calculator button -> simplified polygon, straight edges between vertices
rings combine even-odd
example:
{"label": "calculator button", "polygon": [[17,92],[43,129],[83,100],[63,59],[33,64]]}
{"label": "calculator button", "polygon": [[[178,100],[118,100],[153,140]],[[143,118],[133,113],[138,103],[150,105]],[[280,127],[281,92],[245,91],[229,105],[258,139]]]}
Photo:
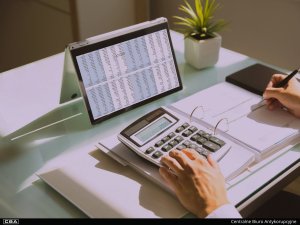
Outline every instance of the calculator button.
{"label": "calculator button", "polygon": [[213,152],[215,152],[220,149],[220,146],[212,142],[208,141],[207,141],[203,143],[203,147]]}
{"label": "calculator button", "polygon": [[179,143],[184,140],[184,138],[180,136],[178,136],[173,140],[175,140]]}
{"label": "calculator button", "polygon": [[190,126],[188,123],[184,123],[182,126],[184,129]]}
{"label": "calculator button", "polygon": [[163,141],[165,143],[171,139],[167,136],[165,137],[160,141]]}
{"label": "calculator button", "polygon": [[182,144],[187,147],[191,144],[191,142],[187,140]]}
{"label": "calculator button", "polygon": [[204,155],[202,156],[206,157],[211,153],[209,151],[204,149],[201,153],[201,155]]}
{"label": "calculator button", "polygon": [[201,136],[205,138],[208,140],[211,138],[211,134],[207,133],[206,133]]}
{"label": "calculator button", "polygon": [[202,153],[200,152],[204,149],[200,147],[198,147],[194,149],[196,150],[196,151],[200,153]]}
{"label": "calculator button", "polygon": [[207,133],[202,130],[200,130],[196,133],[201,136]]}
{"label": "calculator button", "polygon": [[170,139],[174,137],[175,137],[175,133],[173,132],[171,132],[168,136]]}
{"label": "calculator button", "polygon": [[177,145],[179,143],[175,140],[173,140],[168,143],[168,144],[172,146],[173,147]]}
{"label": "calculator button", "polygon": [[157,151],[151,156],[156,159],[162,156],[164,154],[162,152],[158,151]]}
{"label": "calculator button", "polygon": [[164,146],[163,146],[161,150],[165,152],[166,152],[172,149],[172,146],[168,144]]}
{"label": "calculator button", "polygon": [[148,148],[145,152],[147,154],[148,154],[152,153],[155,149],[152,147]]}
{"label": "calculator button", "polygon": [[201,154],[206,151],[207,151],[207,150],[201,147],[199,147],[195,148],[196,151]]}
{"label": "calculator button", "polygon": [[215,137],[211,137],[209,140],[214,143],[222,147],[223,146],[226,144],[223,140],[219,140],[221,139]]}
{"label": "calculator button", "polygon": [[193,133],[189,130],[187,130],[183,132],[182,135],[182,136],[187,137],[191,135]]}
{"label": "calculator button", "polygon": [[198,140],[201,136],[197,134],[193,135],[190,139],[193,141],[197,141],[197,138]]}
{"label": "calculator button", "polygon": [[157,141],[159,142],[155,143],[155,147],[159,147],[163,145],[165,143],[162,141]]}
{"label": "calculator button", "polygon": [[201,147],[197,147],[195,150],[200,154],[206,157],[211,153],[207,150]]}
{"label": "calculator button", "polygon": [[178,133],[182,132],[185,128],[181,126],[179,127],[174,131],[177,133]]}
{"label": "calculator button", "polygon": [[205,142],[207,141],[207,139],[202,137],[201,137],[197,139],[197,143],[201,145]]}
{"label": "calculator button", "polygon": [[190,144],[188,147],[192,149],[194,149],[198,147],[194,144]]}
{"label": "calculator button", "polygon": [[188,130],[189,130],[194,133],[195,132],[198,130],[195,126],[191,126]]}
{"label": "calculator button", "polygon": [[180,151],[186,148],[186,146],[182,145],[180,145],[175,148]]}

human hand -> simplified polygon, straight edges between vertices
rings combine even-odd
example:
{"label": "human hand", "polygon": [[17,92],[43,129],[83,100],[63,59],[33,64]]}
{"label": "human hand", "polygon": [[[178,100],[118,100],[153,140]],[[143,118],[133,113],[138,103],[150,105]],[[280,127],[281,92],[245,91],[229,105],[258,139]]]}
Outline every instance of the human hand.
{"label": "human hand", "polygon": [[271,110],[273,110],[279,107],[284,107],[295,116],[300,118],[300,84],[296,78],[295,77],[290,80],[286,86],[287,87],[278,88],[274,88],[273,86],[278,83],[286,77],[285,75],[279,74],[274,74],[271,79],[263,95],[263,97],[266,101],[266,103],[267,107]]}
{"label": "human hand", "polygon": [[185,149],[181,151],[175,150],[170,151],[169,156],[164,156],[160,161],[167,166],[159,169],[160,174],[167,183],[174,191],[182,205],[188,210],[200,218],[204,218],[213,211],[223,205],[229,203],[225,186],[225,180],[217,164],[209,155],[207,159],[194,150],[192,149]]}

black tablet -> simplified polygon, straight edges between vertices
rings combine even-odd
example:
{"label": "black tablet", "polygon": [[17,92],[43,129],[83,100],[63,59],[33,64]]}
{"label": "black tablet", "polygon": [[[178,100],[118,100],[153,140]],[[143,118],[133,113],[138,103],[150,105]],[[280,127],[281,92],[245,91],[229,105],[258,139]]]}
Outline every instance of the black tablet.
{"label": "black tablet", "polygon": [[94,124],[126,111],[182,89],[182,85],[169,32],[168,23],[167,18],[160,18],[155,20],[146,22],[101,35],[84,41],[70,44],[69,48],[78,77],[81,91],[88,111],[91,123]]}

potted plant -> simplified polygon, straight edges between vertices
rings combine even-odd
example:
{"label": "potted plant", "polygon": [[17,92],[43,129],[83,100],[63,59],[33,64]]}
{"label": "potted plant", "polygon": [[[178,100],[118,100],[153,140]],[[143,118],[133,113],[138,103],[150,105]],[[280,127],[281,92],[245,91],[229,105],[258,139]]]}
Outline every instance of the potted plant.
{"label": "potted plant", "polygon": [[183,27],[177,30],[183,33],[185,38],[184,42],[185,44],[185,48],[184,53],[186,62],[198,69],[200,69],[211,66],[215,65],[218,60],[219,56],[219,50],[221,46],[222,39],[218,32],[224,28],[227,24],[224,20],[220,19],[216,21],[213,20],[215,11],[219,8],[219,4],[214,0],[205,0],[205,4],[200,0],[195,0],[195,4],[194,8],[185,0],[184,0],[185,4],[178,7],[179,10],[184,12],[187,16],[186,17],[174,16],[175,19],[180,20],[174,23]]}

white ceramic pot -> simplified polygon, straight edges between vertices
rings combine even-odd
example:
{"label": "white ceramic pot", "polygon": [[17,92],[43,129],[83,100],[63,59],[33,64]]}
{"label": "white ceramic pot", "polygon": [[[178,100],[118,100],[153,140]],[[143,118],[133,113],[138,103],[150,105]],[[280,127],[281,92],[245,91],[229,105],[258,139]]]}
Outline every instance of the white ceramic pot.
{"label": "white ceramic pot", "polygon": [[184,49],[185,58],[186,62],[198,69],[203,69],[203,68],[212,66],[216,64],[218,60],[219,56],[219,52],[221,45],[222,39],[220,35],[216,33],[216,37],[204,40],[197,40],[191,37],[185,38],[185,51]]}

